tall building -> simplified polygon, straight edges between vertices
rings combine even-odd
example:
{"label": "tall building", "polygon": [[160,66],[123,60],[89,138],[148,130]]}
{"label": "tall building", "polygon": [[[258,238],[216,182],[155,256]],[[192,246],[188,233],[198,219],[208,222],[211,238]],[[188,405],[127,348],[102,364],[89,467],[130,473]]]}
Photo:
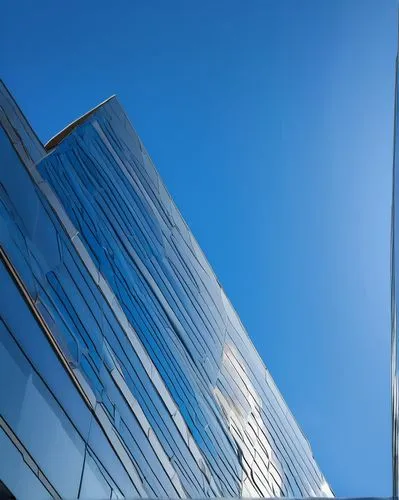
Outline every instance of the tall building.
{"label": "tall building", "polygon": [[64,498],[209,497],[332,496],[332,492],[314,460],[310,446],[290,412],[210,266],[167,191],[148,154],[116,98],[112,97],[74,122],[43,146],[4,85],[0,85],[0,491],[10,492],[17,498]]}

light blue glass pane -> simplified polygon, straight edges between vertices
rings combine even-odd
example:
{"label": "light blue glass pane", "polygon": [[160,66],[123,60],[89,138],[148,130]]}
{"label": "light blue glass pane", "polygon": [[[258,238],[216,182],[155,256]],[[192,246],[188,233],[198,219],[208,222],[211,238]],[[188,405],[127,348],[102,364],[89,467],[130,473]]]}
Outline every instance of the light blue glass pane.
{"label": "light blue glass pane", "polygon": [[84,499],[91,500],[106,499],[111,498],[111,487],[108,483],[90,454],[87,451],[85,461],[82,482],[79,498]]}
{"label": "light blue glass pane", "polygon": [[[45,381],[47,385],[62,405],[65,411],[73,421],[82,436],[86,438],[88,434],[91,417],[90,413],[73,383],[63,367],[41,329],[38,325],[9,275],[2,264],[0,264],[0,317],[5,323],[14,337],[24,349],[26,355],[35,369]],[[23,381],[10,392],[10,404],[6,404],[6,400],[3,400],[7,411],[13,412],[14,407],[18,418],[19,407],[11,403],[24,386]],[[24,363],[19,366],[19,370],[30,370],[29,364]],[[6,384],[0,384],[0,389],[6,390]],[[7,372],[3,365],[3,375],[7,377]]]}
{"label": "light blue glass pane", "polygon": [[38,478],[23,459],[22,455],[2,429],[0,427],[0,478],[18,500],[43,500],[52,498],[50,494]]}
{"label": "light blue glass pane", "polygon": [[0,410],[2,415],[37,463],[63,497],[77,497],[84,450],[83,443],[67,418],[14,342],[4,324],[0,322],[0,379],[10,381],[0,385]]}

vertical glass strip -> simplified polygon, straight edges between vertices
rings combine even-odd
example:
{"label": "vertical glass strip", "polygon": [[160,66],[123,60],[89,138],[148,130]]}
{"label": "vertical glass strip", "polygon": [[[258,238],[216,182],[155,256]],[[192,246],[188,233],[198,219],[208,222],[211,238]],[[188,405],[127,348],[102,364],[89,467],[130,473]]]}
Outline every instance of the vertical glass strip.
{"label": "vertical glass strip", "polygon": [[396,57],[395,80],[395,96],[394,119],[394,140],[393,163],[393,181],[391,227],[391,393],[392,415],[392,492],[393,498],[398,498],[398,364],[397,355],[398,351],[397,346],[398,341],[397,336],[397,319],[396,280],[398,271],[396,263],[398,261],[397,254],[396,235],[398,234],[397,221],[399,220],[396,213],[397,211],[396,197],[398,177],[396,172],[399,160],[398,141],[398,53]]}

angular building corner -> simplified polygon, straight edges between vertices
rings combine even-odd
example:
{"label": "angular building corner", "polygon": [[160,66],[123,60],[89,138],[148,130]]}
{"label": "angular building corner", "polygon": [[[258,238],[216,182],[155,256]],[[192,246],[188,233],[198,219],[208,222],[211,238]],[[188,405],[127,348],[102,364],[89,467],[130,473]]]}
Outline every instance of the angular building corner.
{"label": "angular building corner", "polygon": [[309,446],[198,245],[166,189],[144,147],[116,98],[112,97],[70,125],[43,147],[5,86],[0,83],[0,488],[19,498],[119,498],[282,497],[334,496],[314,459]]}

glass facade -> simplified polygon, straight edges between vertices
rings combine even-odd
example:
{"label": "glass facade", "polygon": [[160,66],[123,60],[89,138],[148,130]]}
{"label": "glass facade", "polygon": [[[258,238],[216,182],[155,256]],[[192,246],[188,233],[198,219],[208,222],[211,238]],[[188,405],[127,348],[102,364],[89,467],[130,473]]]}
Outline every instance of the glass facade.
{"label": "glass facade", "polygon": [[0,482],[17,498],[84,498],[333,496],[314,459],[308,444],[197,243],[167,191],[143,145],[115,96],[83,116],[43,147],[4,85],[0,85]]}

